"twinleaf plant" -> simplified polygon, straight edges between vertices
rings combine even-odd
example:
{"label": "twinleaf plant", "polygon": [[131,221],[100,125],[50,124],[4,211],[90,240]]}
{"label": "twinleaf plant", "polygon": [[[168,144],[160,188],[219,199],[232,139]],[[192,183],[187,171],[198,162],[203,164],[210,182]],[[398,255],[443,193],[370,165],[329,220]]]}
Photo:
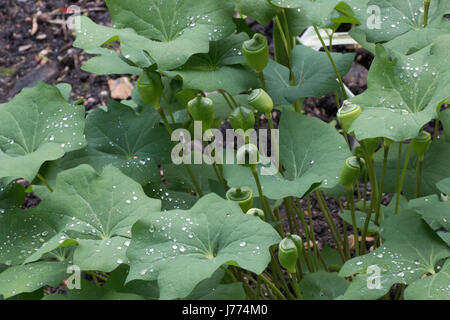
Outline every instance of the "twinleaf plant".
{"label": "twinleaf plant", "polygon": [[[111,27],[98,24],[87,16],[77,17],[74,46],[92,55],[81,69],[96,74],[129,76],[136,84],[130,101],[111,101],[86,113],[80,101],[70,101],[70,84],[53,86],[40,82],[0,106],[0,298],[5,299],[190,299],[305,300],[450,299],[450,114],[446,104],[450,103],[450,7],[447,1],[431,0],[259,0],[207,1],[185,0],[105,0],[112,19]],[[350,98],[343,80],[355,61],[355,52],[339,53],[333,43],[333,34],[348,31],[358,44],[375,54],[368,74],[367,91]],[[335,121],[328,123],[305,111],[305,98],[318,98],[333,93],[338,107]],[[327,223],[332,245],[322,245],[313,221],[318,217]],[[298,42],[304,30],[314,31],[322,49],[317,51]],[[262,25],[273,23],[273,33],[264,35],[250,30],[247,17]],[[29,193],[39,198],[40,204],[25,210],[24,201]],[[230,140],[222,134],[228,129],[234,134]],[[340,207],[337,213],[331,202]]]}

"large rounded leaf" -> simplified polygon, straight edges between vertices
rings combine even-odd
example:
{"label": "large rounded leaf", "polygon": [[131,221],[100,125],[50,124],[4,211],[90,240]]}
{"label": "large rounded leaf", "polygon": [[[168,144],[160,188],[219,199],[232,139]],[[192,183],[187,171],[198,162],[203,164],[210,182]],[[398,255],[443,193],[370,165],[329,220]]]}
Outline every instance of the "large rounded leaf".
{"label": "large rounded leaf", "polygon": [[13,180],[17,178],[23,178],[30,181],[34,179],[44,161],[59,159],[67,152],[82,148],[86,144],[83,136],[84,124],[84,106],[75,106],[66,101],[57,88],[40,82],[34,87],[25,89],[9,102],[0,105],[0,178],[6,177],[6,180]]}
{"label": "large rounded leaf", "polygon": [[377,55],[371,67],[368,77],[368,90],[362,94],[351,99],[354,103],[358,104],[363,108],[363,112],[349,130],[355,132],[356,137],[360,140],[377,137],[386,137],[396,141],[402,141],[416,137],[423,126],[432,119],[437,117],[437,110],[443,104],[450,101],[450,57],[448,53],[450,49],[450,36],[440,37],[435,44],[408,56],[394,52],[389,58],[385,49],[381,45],[377,45]]}
{"label": "large rounded leaf", "polygon": [[8,298],[24,292],[32,292],[46,285],[56,287],[67,276],[66,271],[68,264],[65,262],[37,262],[37,263],[25,265],[15,266],[7,269],[0,274],[0,295],[4,295],[4,298]]}
{"label": "large rounded leaf", "polygon": [[147,67],[153,63],[157,63],[160,70],[169,70],[181,66],[194,54],[208,52],[210,40],[219,40],[231,34],[235,28],[232,18],[233,7],[231,3],[218,0],[212,0],[205,2],[200,2],[196,0],[137,0],[132,2],[117,0],[108,0],[107,4],[115,27],[111,28],[97,25],[88,18],[80,17],[80,27],[77,31],[77,39],[74,45],[92,53],[98,53],[99,48],[107,42],[120,40],[122,54],[125,59],[141,67]]}
{"label": "large rounded leaf", "polygon": [[[340,276],[347,277],[357,274],[345,293],[339,299],[376,299],[388,293],[392,285],[400,283],[405,284],[411,284],[428,274],[434,274],[436,265],[440,260],[450,256],[450,249],[414,211],[404,211],[384,221],[382,236],[384,241],[382,246],[368,254],[354,258],[346,262],[340,271]],[[375,278],[376,274],[372,270],[376,270],[376,266],[380,272],[380,288],[368,286],[369,282],[373,282],[369,277]]]}
{"label": "large rounded leaf", "polygon": [[[305,46],[297,45],[292,52],[292,56],[293,70],[297,85],[293,86],[290,81],[290,73],[288,68],[271,60],[264,73],[269,93],[274,100],[275,105],[281,105],[295,102],[298,98],[315,97],[320,97],[334,91],[339,88],[339,84],[336,79],[336,74],[325,52],[319,52]],[[354,60],[354,54],[349,54],[331,53],[341,75],[345,75],[350,69]],[[320,66],[320,72],[317,72],[317,66]]]}
{"label": "large rounded leaf", "polygon": [[190,88],[210,92],[221,89],[225,90],[234,95],[252,88],[259,86],[256,73],[240,64],[245,61],[242,55],[241,47],[243,42],[249,39],[247,33],[239,33],[222,40],[211,42],[209,53],[203,54],[199,54],[192,56],[184,66],[179,69],[169,73],[173,75],[177,74],[183,78],[183,87]]}
{"label": "large rounded leaf", "polygon": [[87,165],[82,165],[76,168],[62,172],[57,176],[55,189],[54,193],[44,192],[38,192],[42,200],[41,205],[34,210],[36,216],[38,216],[59,233],[64,232],[77,239],[78,246],[74,254],[74,263],[84,270],[99,270],[109,272],[127,261],[125,253],[131,237],[131,227],[139,219],[152,213],[160,211],[160,201],[148,198],[143,191],[141,186],[112,166],[106,166],[100,175],[91,167]]}
{"label": "large rounded leaf", "polygon": [[170,153],[172,144],[165,128],[159,125],[159,116],[153,109],[145,108],[140,115],[129,107],[114,101],[110,99],[107,111],[101,108],[96,109],[90,112],[86,120],[86,138],[89,144],[86,148],[69,154],[61,160],[47,165],[45,175],[48,180],[52,181],[57,173],[63,170],[73,168],[81,164],[89,164],[99,171],[109,164],[116,166],[125,174],[143,185],[151,181],[160,181],[159,164],[170,162]]}
{"label": "large rounded leaf", "polygon": [[243,268],[259,274],[265,269],[270,260],[268,248],[280,240],[279,236],[273,228],[258,218],[244,215],[238,205],[230,201],[224,200],[213,194],[204,197],[189,211],[174,210],[159,214],[154,214],[136,223],[132,230],[133,238],[127,254],[131,262],[131,268],[127,281],[136,279],[149,280],[157,280],[161,291],[161,299],[172,299],[186,297],[200,281],[208,278],[220,267],[224,264],[238,265]]}
{"label": "large rounded leaf", "polygon": [[428,26],[424,29],[424,0],[346,0],[354,12],[356,17],[361,21],[361,25],[356,28],[351,30],[350,34],[358,41],[369,49],[376,43],[388,42],[386,46],[402,52],[406,54],[411,50],[417,50],[417,48],[422,48],[430,44],[437,36],[450,33],[450,22],[445,18],[445,14],[450,13],[450,4],[446,1],[431,1],[428,22]]}
{"label": "large rounded leaf", "polygon": [[439,271],[439,272],[433,275],[417,281],[412,284],[406,288],[405,293],[405,300],[450,300],[450,259],[447,259],[443,267]]}

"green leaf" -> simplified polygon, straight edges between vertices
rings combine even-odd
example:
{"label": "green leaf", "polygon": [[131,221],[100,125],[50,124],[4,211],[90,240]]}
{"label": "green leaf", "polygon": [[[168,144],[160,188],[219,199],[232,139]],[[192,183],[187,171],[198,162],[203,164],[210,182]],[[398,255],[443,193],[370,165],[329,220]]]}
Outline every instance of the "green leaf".
{"label": "green leaf", "polygon": [[333,300],[340,295],[344,294],[350,283],[336,274],[338,273],[332,273],[323,271],[319,271],[319,272],[307,274],[300,282],[299,285],[300,289],[305,300]]}
{"label": "green leaf", "polygon": [[79,245],[74,254],[74,263],[84,270],[96,270],[110,272],[127,261],[125,253],[130,242],[132,225],[139,219],[151,213],[160,211],[160,201],[147,198],[140,185],[120,172],[117,168],[106,166],[100,174],[96,173],[93,168],[87,165],[82,165],[73,169],[62,172],[57,176],[55,189],[53,193],[39,194],[43,202],[33,211],[56,231],[68,233],[76,236]]}
{"label": "green leaf", "polygon": [[[265,196],[271,199],[279,199],[289,196],[302,196],[313,189],[321,188],[326,189],[332,188],[338,185],[340,172],[346,159],[351,155],[344,139],[332,126],[316,118],[307,117],[291,111],[287,111],[282,114],[280,122],[280,156],[281,162],[285,169],[284,177],[279,174],[273,175],[259,175]],[[236,165],[224,165],[224,175],[231,187],[247,186],[252,187],[255,196],[258,192],[249,168]]]}
{"label": "green leaf", "polygon": [[55,235],[55,231],[44,221],[30,210],[13,210],[8,212],[4,215],[0,216],[0,262],[9,266],[21,264],[30,256],[34,253]]}
{"label": "green leaf", "polygon": [[450,85],[449,64],[450,37],[442,37],[432,46],[427,47],[409,56],[397,53],[393,53],[389,59],[385,49],[381,45],[377,46],[377,55],[371,67],[368,77],[368,90],[362,94],[351,99],[353,103],[359,104],[364,110],[351,126],[350,131],[354,131],[358,140],[363,140],[368,138],[385,137],[395,141],[402,141],[416,137],[423,126],[432,119],[437,117],[437,111],[443,103],[450,101]]}
{"label": "green leaf", "polygon": [[82,278],[81,281],[81,289],[67,290],[67,295],[59,294],[46,295],[43,300],[129,300],[156,299],[160,293],[155,282],[137,280],[125,285],[124,284],[128,271],[128,266],[122,265],[112,272],[105,283],[100,288],[91,282]]}
{"label": "green leaf", "polygon": [[0,273],[0,295],[4,295],[4,298],[8,298],[24,292],[32,292],[46,285],[55,287],[65,278],[66,272],[67,264],[62,262],[38,262],[36,263],[11,267]]}
{"label": "green leaf", "polygon": [[47,166],[44,174],[48,181],[53,181],[57,173],[83,164],[89,164],[99,171],[111,164],[117,167],[125,174],[144,186],[150,181],[160,181],[159,164],[170,162],[170,153],[172,146],[169,136],[165,128],[159,125],[159,115],[151,108],[145,108],[139,115],[129,107],[114,101],[110,99],[107,111],[99,108],[89,112],[86,122],[86,128],[85,132],[88,146],[82,150],[70,153],[62,159]]}
{"label": "green leaf", "polygon": [[160,184],[159,185],[151,183],[145,186],[144,190],[149,197],[161,200],[162,204],[162,211],[177,209],[185,210],[189,209],[197,202],[199,198],[189,193],[181,191],[169,189],[166,185]]}
{"label": "green leaf", "polygon": [[255,20],[262,25],[268,24],[277,13],[277,9],[266,0],[233,0],[236,5],[236,11],[251,18]]}
{"label": "green leaf", "polygon": [[25,187],[18,183],[13,182],[4,187],[0,181],[0,217],[8,210],[19,208],[23,206],[24,202],[26,196]]}
{"label": "green leaf", "polygon": [[327,27],[333,23],[332,18],[338,16],[338,12],[335,9],[337,5],[344,1],[338,0],[270,0],[271,3],[277,6],[285,8],[298,8],[302,11],[306,11],[305,15],[309,21],[310,25],[315,25],[321,27]]}
{"label": "green leaf", "polygon": [[[314,97],[320,97],[334,91],[339,88],[339,84],[336,79],[336,74],[325,52],[316,51],[308,47],[301,45],[297,45],[292,52],[293,70],[297,85],[293,86],[290,82],[290,74],[288,68],[271,60],[264,73],[269,94],[274,100],[275,105],[279,105],[293,103],[299,98]],[[345,75],[351,68],[355,55],[350,54],[331,53],[341,75]],[[317,66],[320,66],[322,72],[317,72]]]}
{"label": "green leaf", "polygon": [[82,65],[82,70],[87,72],[96,74],[103,75],[120,74],[118,75],[127,74],[139,75],[142,73],[142,69],[135,66],[129,64],[125,58],[119,53],[115,51],[104,48],[99,48],[97,49],[88,50],[90,54],[99,54],[87,61]]}
{"label": "green leaf", "polygon": [[[354,258],[346,262],[340,271],[339,275],[345,277],[356,275],[346,292],[338,299],[376,299],[388,293],[392,285],[400,283],[405,284],[413,283],[429,273],[434,274],[436,265],[439,260],[450,256],[450,249],[428,226],[415,211],[403,211],[399,214],[385,220],[382,231],[383,245],[369,254]],[[369,268],[380,267],[380,288],[368,286],[371,281],[370,276],[374,277],[374,273],[368,273]]]}
{"label": "green leaf", "polygon": [[25,89],[9,102],[0,105],[0,178],[7,177],[8,182],[17,178],[21,178],[32,181],[38,172],[42,164],[46,161],[59,159],[67,152],[82,148],[86,144],[83,137],[84,123],[84,106],[72,106],[61,94],[59,90],[55,87],[40,82],[34,87]]}
{"label": "green leaf", "polygon": [[[356,17],[361,21],[361,25],[354,29],[349,33],[353,36],[357,32],[355,39],[363,38],[368,43],[376,43],[387,42],[386,46],[400,52],[407,54],[427,46],[439,35],[450,33],[450,22],[443,16],[447,13],[450,13],[450,7],[447,1],[431,1],[431,3],[427,28],[423,28],[424,12],[424,0],[347,0],[348,4],[352,7]],[[373,5],[377,6],[380,10],[380,23],[379,27],[374,24],[376,16],[376,12],[368,10]]]}
{"label": "green leaf", "polygon": [[245,292],[241,282],[238,282],[226,284],[221,283],[225,273],[222,269],[218,269],[209,279],[204,280],[198,284],[194,290],[184,299],[189,300],[245,300]]}
{"label": "green leaf", "polygon": [[417,281],[412,284],[406,288],[404,295],[406,300],[448,300],[450,295],[450,259],[447,259],[444,265],[438,273]]}
{"label": "green leaf", "polygon": [[[361,230],[363,229],[365,224],[367,214],[368,213],[359,211],[355,211],[356,223],[357,228]],[[351,211],[347,210],[345,210],[343,214],[340,215],[342,219],[348,223],[350,225],[352,225],[352,222]],[[368,233],[374,233],[378,232],[378,228],[373,221],[375,217],[373,215],[369,223]]]}
{"label": "green leaf", "polygon": [[256,74],[249,68],[239,65],[245,61],[242,55],[242,43],[250,38],[244,33],[235,34],[223,40],[211,42],[209,52],[205,54],[197,54],[191,57],[184,66],[172,72],[166,73],[171,76],[180,75],[183,79],[183,87],[194,89],[210,92],[221,89],[227,91],[231,94],[234,95],[252,88],[259,86]]}
{"label": "green leaf", "polygon": [[132,242],[127,254],[131,262],[131,268],[127,281],[138,279],[147,280],[157,280],[161,291],[161,299],[172,299],[185,297],[203,280],[208,278],[223,264],[237,265],[244,269],[260,274],[266,267],[270,260],[268,247],[278,242],[280,238],[274,229],[260,219],[244,215],[238,205],[230,201],[224,200],[213,194],[209,194],[201,199],[190,211],[175,210],[166,212],[162,215],[154,214],[137,222],[132,229],[133,237]]}
{"label": "green leaf", "polygon": [[89,53],[98,53],[99,48],[106,43],[119,40],[123,57],[142,68],[148,67],[156,62],[160,70],[170,70],[183,65],[192,54],[208,52],[209,42],[222,39],[231,34],[235,28],[232,18],[233,7],[231,3],[218,0],[213,0],[203,3],[193,0],[138,0],[131,3],[115,0],[108,0],[107,4],[113,21],[114,28],[101,26],[94,23],[88,18],[80,16],[80,28],[77,32],[77,37],[74,46],[84,49]]}
{"label": "green leaf", "polygon": [[442,192],[447,195],[450,195],[450,178],[447,178],[443,180],[438,182],[437,184],[437,188]]}

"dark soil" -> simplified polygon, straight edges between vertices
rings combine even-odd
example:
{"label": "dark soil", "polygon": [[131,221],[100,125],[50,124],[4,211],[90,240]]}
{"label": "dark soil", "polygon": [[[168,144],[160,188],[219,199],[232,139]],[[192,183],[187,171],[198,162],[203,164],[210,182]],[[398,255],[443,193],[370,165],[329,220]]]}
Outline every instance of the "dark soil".
{"label": "dark soil", "polygon": [[74,38],[71,31],[66,28],[64,22],[70,17],[62,10],[72,5],[77,5],[89,14],[92,19],[103,24],[110,24],[110,18],[103,1],[99,0],[95,1],[81,0],[77,1],[59,0],[49,1],[37,0],[1,0],[0,5],[0,103],[8,101],[25,87],[31,87],[40,80],[52,84],[63,82],[70,83],[73,87],[72,100],[85,99],[85,105],[88,109],[105,102],[109,94],[107,78],[83,72],[80,68],[83,62],[87,60],[87,55],[80,50],[72,47]]}

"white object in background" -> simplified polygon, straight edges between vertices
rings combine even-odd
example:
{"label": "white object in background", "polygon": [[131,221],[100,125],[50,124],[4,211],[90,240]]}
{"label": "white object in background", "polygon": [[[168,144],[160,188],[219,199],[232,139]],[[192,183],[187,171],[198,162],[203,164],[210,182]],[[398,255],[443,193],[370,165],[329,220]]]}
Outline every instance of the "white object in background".
{"label": "white object in background", "polygon": [[[309,47],[317,51],[318,51],[322,48],[322,44],[315,31],[313,27],[309,27],[300,37],[297,37],[297,40],[302,44]],[[333,46],[340,45],[353,45],[358,43],[352,38],[351,38],[348,32],[343,32],[339,33],[334,33],[332,42]],[[329,44],[330,38],[329,34],[333,33],[331,29],[319,29],[319,32],[325,44]],[[349,97],[353,97],[355,96],[351,90],[344,84],[346,92]]]}

